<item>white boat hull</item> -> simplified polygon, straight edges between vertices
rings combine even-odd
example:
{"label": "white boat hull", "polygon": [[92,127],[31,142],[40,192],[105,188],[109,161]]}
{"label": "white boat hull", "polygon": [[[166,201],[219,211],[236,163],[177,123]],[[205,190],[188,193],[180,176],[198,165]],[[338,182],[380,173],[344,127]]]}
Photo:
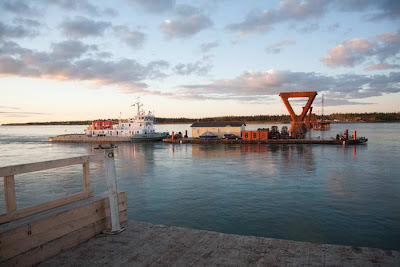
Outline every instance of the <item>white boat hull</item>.
{"label": "white boat hull", "polygon": [[150,141],[160,141],[164,138],[168,136],[168,133],[153,133],[151,134],[136,134],[133,136],[131,136],[131,141],[133,142]]}

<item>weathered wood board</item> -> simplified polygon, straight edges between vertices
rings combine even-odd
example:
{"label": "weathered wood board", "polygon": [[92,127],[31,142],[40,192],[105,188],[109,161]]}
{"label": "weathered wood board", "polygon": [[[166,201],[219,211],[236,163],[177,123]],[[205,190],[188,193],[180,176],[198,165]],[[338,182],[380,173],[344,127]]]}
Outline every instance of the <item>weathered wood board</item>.
{"label": "weathered wood board", "polygon": [[[108,196],[104,195],[89,198],[46,211],[17,220],[0,225],[0,265],[4,266],[23,265],[29,265],[34,264],[65,250],[77,245],[85,241],[104,230],[108,229],[110,222]],[[118,199],[121,220],[126,221],[126,211],[127,205],[125,192],[119,192]]]}

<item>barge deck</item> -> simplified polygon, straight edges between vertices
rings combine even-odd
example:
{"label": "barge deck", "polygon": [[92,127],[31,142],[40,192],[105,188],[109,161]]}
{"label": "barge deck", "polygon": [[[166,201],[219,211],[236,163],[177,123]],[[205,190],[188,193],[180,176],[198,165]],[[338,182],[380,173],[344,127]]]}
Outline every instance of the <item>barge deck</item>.
{"label": "barge deck", "polygon": [[163,139],[163,142],[167,143],[188,144],[311,144],[334,145],[341,145],[346,144],[350,145],[359,144],[363,144],[353,140],[348,140],[344,141],[332,139],[278,139],[256,140],[230,139],[222,139],[214,138],[216,139],[186,138],[181,138],[179,139]]}
{"label": "barge deck", "polygon": [[[166,138],[162,141],[166,143],[185,144],[309,144],[332,145],[354,145],[366,143],[353,140],[348,140],[344,141],[332,139],[278,139],[256,140],[230,139],[210,138],[206,139],[198,138],[182,138],[176,139]],[[60,135],[55,137],[51,137],[47,140],[50,142],[59,142],[82,143],[109,143],[128,142],[132,142],[131,138],[126,136],[122,137],[111,137],[107,136],[103,137],[89,137],[85,135],[81,134],[72,134],[68,135]]]}

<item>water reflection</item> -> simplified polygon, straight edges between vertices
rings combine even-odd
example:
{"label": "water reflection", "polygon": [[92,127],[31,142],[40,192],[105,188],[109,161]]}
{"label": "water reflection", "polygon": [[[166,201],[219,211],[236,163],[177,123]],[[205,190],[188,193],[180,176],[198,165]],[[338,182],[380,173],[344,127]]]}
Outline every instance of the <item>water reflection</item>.
{"label": "water reflection", "polygon": [[[398,176],[400,168],[399,124],[383,124],[379,128],[374,124],[345,125],[345,128],[356,128],[370,140],[366,146],[275,145],[252,144],[207,146],[196,144],[165,144],[161,143],[139,144],[120,144],[115,152],[118,189],[128,191],[128,219],[158,224],[175,225],[231,233],[306,241],[377,247],[389,249],[400,249],[400,230],[398,226],[400,219],[400,180]],[[47,129],[35,133],[33,128],[24,130],[32,141],[19,143],[9,140],[1,143],[2,155],[1,162],[2,166],[30,162],[92,154],[96,145],[84,144],[48,144],[41,141],[44,133],[50,135]],[[21,180],[17,179],[22,193],[17,194],[17,199],[27,202],[32,200],[53,197],[65,187],[74,190],[82,188],[82,167],[76,164],[75,169],[56,170],[47,174],[33,173]],[[98,193],[106,190],[102,163],[91,163],[91,183]],[[332,136],[343,129],[344,125],[332,125],[331,132],[317,133]],[[44,187],[55,193],[43,194],[40,190]],[[0,195],[0,202],[4,203],[4,195]]]}

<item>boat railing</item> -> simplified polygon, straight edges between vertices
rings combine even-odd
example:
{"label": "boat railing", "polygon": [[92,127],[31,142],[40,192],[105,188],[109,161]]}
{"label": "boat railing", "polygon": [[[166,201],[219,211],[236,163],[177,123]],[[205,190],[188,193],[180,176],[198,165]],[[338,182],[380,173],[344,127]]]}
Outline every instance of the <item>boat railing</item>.
{"label": "boat railing", "polygon": [[[12,166],[0,167],[0,177],[3,177],[4,183],[5,208],[6,212],[0,215],[0,224],[26,217],[40,212],[48,210],[71,203],[88,198],[93,196],[93,191],[90,186],[90,162],[100,161],[104,161],[104,154],[98,152],[98,154],[61,159],[34,163],[16,165]],[[72,194],[62,198],[31,206],[17,210],[15,186],[15,179],[16,175],[33,172],[57,168],[64,167],[77,164],[82,164],[83,170],[82,191],[78,193]]]}

